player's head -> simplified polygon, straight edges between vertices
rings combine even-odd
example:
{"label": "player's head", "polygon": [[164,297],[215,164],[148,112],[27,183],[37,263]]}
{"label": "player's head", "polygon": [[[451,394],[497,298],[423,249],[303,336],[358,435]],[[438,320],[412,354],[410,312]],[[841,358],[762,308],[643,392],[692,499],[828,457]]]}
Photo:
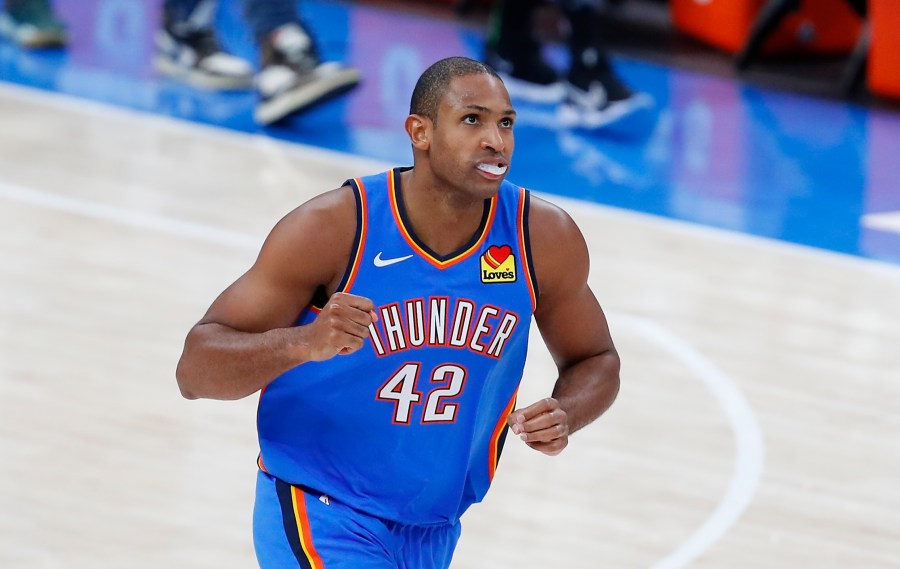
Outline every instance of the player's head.
{"label": "player's head", "polygon": [[500,79],[496,72],[492,68],[481,62],[465,57],[450,57],[438,61],[425,70],[419,78],[413,91],[410,104],[410,114],[420,115],[436,122],[439,105],[451,82],[454,78],[470,75],[485,74]]}
{"label": "player's head", "polygon": [[514,145],[512,128],[515,116],[506,87],[495,71],[483,63],[464,57],[451,57],[437,62],[428,68],[418,80],[411,99],[410,112],[406,125],[412,143],[417,166],[427,167],[443,185],[468,189],[478,195],[487,196],[496,191],[507,172]]}

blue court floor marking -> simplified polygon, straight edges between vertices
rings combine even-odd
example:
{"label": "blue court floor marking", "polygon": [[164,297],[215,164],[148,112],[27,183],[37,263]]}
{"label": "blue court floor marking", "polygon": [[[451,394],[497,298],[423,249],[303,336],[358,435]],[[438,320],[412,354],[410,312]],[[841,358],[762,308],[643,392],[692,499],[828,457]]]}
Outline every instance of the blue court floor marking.
{"label": "blue court floor marking", "polygon": [[[657,103],[652,111],[626,125],[595,133],[558,128],[554,108],[515,101],[520,115],[510,180],[545,192],[900,264],[900,234],[883,222],[884,214],[900,211],[900,195],[892,161],[900,148],[900,114],[747,86],[733,81],[620,58],[614,63],[629,84],[650,94]],[[71,28],[71,47],[65,52],[27,52],[0,41],[0,79],[167,116],[249,132],[401,164],[411,162],[411,151],[402,126],[415,78],[434,60],[451,55],[480,56],[482,31],[452,21],[432,19],[391,9],[316,0],[301,3],[301,12],[313,25],[327,57],[346,61],[362,70],[364,81],[355,92],[277,127],[262,129],[252,122],[253,92],[208,93],[157,76],[152,68],[153,36],[160,16],[159,1],[58,0],[55,7]],[[224,43],[236,53],[255,60],[257,55],[236,0],[221,0],[217,24]]]}

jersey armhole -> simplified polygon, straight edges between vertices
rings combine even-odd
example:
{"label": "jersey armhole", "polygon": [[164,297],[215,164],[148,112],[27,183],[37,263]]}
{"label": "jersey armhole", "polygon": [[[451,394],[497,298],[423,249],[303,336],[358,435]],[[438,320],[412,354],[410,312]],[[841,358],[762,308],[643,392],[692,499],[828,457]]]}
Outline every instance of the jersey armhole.
{"label": "jersey armhole", "polygon": [[356,229],[347,266],[340,282],[335,292],[347,292],[351,290],[362,259],[367,229],[367,202],[364,184],[360,178],[355,178],[346,182],[352,188],[356,206]]}
{"label": "jersey armhole", "polygon": [[532,312],[536,309],[539,296],[539,289],[532,259],[529,224],[530,214],[530,204],[531,192],[523,188],[520,188],[519,207],[519,229],[520,249],[522,256],[522,264],[525,271],[525,276],[532,304]]}

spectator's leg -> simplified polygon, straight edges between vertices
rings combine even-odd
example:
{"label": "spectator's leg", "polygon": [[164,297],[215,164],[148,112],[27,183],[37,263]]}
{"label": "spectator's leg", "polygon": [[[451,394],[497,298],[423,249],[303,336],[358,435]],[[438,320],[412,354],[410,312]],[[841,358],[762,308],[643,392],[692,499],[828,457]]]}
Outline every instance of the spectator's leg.
{"label": "spectator's leg", "polygon": [[567,94],[559,113],[564,125],[592,129],[598,129],[637,115],[653,106],[653,101],[647,94],[634,92],[621,80],[612,65],[604,46],[603,22],[599,15],[597,2],[573,0],[563,4],[571,24],[571,34],[569,41],[571,63],[567,79]]}
{"label": "spectator's leg", "polygon": [[747,40],[741,51],[737,55],[735,61],[737,67],[742,70],[748,68],[752,60],[756,56],[771,33],[775,31],[786,16],[800,8],[801,4],[800,0],[769,0],[758,15],[750,32]]}
{"label": "spectator's leg", "polygon": [[288,24],[298,24],[309,34],[309,28],[301,20],[296,7],[296,3],[292,0],[243,0],[245,19],[257,42],[261,42],[279,27]]}
{"label": "spectator's leg", "polygon": [[582,91],[589,91],[593,83],[598,83],[603,87],[607,100],[622,100],[631,96],[631,90],[622,82],[613,69],[605,48],[602,33],[602,25],[597,13],[597,8],[589,3],[577,2],[566,5],[566,12],[571,23],[571,34],[569,45],[571,64],[568,76],[568,82]]}
{"label": "spectator's leg", "polygon": [[542,52],[542,43],[538,40],[536,32],[536,14],[549,5],[543,0],[500,0],[495,5],[490,18],[486,40],[484,61],[498,72],[504,80],[512,97],[538,102],[558,102],[563,98],[564,91],[557,71],[545,61]]}

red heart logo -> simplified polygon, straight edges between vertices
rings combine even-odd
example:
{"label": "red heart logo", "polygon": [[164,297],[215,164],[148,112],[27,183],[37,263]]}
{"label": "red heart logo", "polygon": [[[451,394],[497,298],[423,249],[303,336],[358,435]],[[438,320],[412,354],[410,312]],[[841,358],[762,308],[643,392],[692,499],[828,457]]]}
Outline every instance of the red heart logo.
{"label": "red heart logo", "polygon": [[495,269],[501,265],[512,253],[511,247],[507,244],[502,246],[491,246],[485,254],[484,259],[491,267]]}

